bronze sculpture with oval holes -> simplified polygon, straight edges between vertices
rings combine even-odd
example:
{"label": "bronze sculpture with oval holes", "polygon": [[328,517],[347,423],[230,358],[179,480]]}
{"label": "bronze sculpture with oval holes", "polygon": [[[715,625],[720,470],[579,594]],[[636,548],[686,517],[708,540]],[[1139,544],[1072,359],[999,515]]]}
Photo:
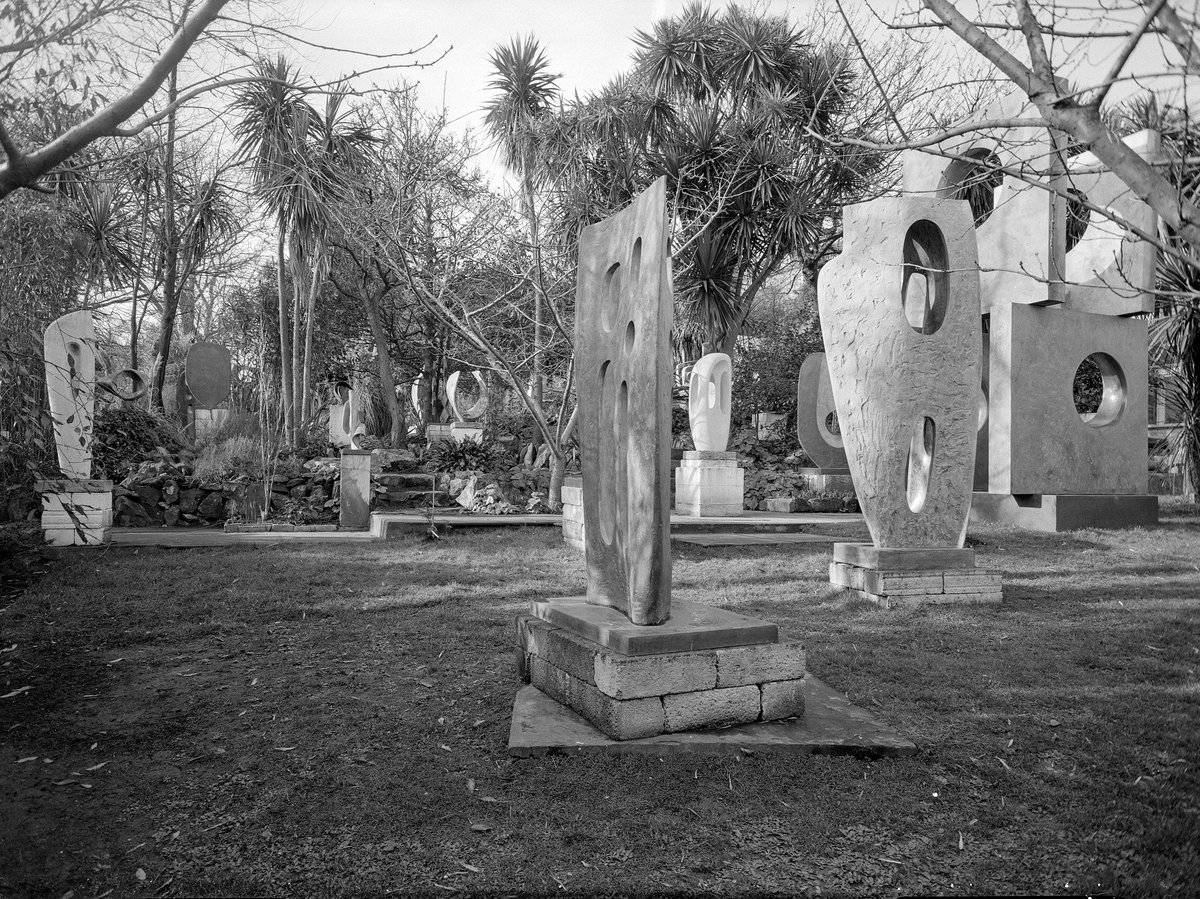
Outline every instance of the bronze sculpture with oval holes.
{"label": "bronze sculpture with oval holes", "polygon": [[999,575],[974,568],[974,552],[963,547],[972,496],[981,360],[979,284],[970,209],[966,201],[891,198],[845,207],[843,252],[822,270],[818,285],[818,302],[832,385],[849,467],[873,544],[835,544],[831,581],[887,606],[897,601],[999,600]]}

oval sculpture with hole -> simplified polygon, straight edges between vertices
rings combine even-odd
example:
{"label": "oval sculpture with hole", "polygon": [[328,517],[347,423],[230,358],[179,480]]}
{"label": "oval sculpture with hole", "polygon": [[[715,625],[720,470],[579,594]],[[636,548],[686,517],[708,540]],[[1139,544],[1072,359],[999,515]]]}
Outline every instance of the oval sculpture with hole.
{"label": "oval sculpture with hole", "polygon": [[874,544],[881,548],[963,547],[972,496],[981,360],[980,302],[975,237],[968,203],[905,196],[844,207],[844,250],[819,273],[818,300],[827,359],[847,460]]}
{"label": "oval sculpture with hole", "polygon": [[726,452],[730,430],[731,408],[731,386],[732,368],[730,356],[722,353],[711,353],[704,356],[693,366],[689,379],[689,423],[695,449],[699,451],[716,452]]}

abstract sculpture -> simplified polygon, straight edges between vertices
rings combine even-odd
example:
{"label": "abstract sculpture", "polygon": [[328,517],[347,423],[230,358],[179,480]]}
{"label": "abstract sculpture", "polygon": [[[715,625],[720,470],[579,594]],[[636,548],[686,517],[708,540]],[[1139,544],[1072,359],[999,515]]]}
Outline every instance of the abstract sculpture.
{"label": "abstract sculpture", "polygon": [[181,382],[180,397],[180,413],[185,427],[191,423],[196,437],[202,437],[212,433],[226,421],[230,414],[229,410],[217,408],[229,396],[232,379],[232,366],[230,351],[221,344],[201,341],[192,344],[187,350]]}
{"label": "abstract sculpture", "polygon": [[519,660],[523,678],[577,712],[613,738],[628,739],[709,726],[791,717],[803,712],[804,652],[801,644],[780,642],[776,625],[698,603],[672,602],[668,511],[671,372],[669,337],[672,310],[666,213],[666,178],[661,178],[620,212],[583,230],[580,242],[576,306],[576,354],[583,462],[582,496],[588,589],[585,597],[533,601],[531,614],[518,617]]}
{"label": "abstract sculpture", "polygon": [[695,450],[685,451],[680,465],[676,472],[676,512],[691,516],[712,516],[741,515],[744,503],[744,470],[737,465],[736,453],[726,452],[730,429],[732,365],[728,355],[720,353],[704,355],[692,368],[689,380],[689,422]]}
{"label": "abstract sculpture", "polygon": [[329,424],[330,442],[335,446],[342,448],[350,448],[354,446],[354,440],[357,435],[365,434],[365,426],[362,422],[361,404],[357,393],[349,384],[341,380],[334,385],[334,397],[336,401],[329,406]]}
{"label": "abstract sculpture", "polygon": [[460,405],[459,386],[461,371],[454,371],[446,380],[446,395],[454,420],[451,429],[451,437],[457,442],[468,440],[483,442],[483,427],[477,423],[486,413],[489,400],[489,391],[485,380],[479,371],[471,372],[478,390],[478,396],[474,403],[465,408]]}
{"label": "abstract sculpture", "polygon": [[971,504],[980,379],[979,298],[974,236],[967,203],[900,197],[844,207],[843,252],[822,270],[818,287],[820,314],[833,391],[849,466],[874,547],[837,543],[831,580],[885,602],[904,575],[888,576],[897,559],[920,560],[922,583],[907,582],[928,597],[960,592],[945,589],[942,569],[973,567],[973,552],[962,549]]}
{"label": "abstract sculpture", "polygon": [[809,489],[817,494],[830,493],[852,493],[854,489],[849,470],[825,354],[821,352],[809,354],[802,364],[797,379],[797,399],[796,416],[797,436],[802,449],[816,467],[800,469],[799,474]]}
{"label": "abstract sculpture", "polygon": [[93,545],[107,542],[108,530],[112,523],[112,481],[92,479],[92,445],[96,382],[96,358],[93,320],[91,312],[79,311],[60,317],[47,327],[44,334],[44,352],[48,394],[58,460],[64,478],[37,482],[36,487],[42,498],[42,526],[46,541],[53,545]]}

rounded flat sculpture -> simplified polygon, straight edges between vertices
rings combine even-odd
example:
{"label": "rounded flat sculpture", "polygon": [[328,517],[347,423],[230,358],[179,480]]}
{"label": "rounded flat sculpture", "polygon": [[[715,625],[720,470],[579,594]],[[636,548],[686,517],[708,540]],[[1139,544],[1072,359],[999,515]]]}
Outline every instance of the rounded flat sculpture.
{"label": "rounded flat sculpture", "polygon": [[461,371],[454,371],[448,378],[446,384],[446,393],[455,421],[460,422],[474,421],[482,417],[486,411],[489,400],[489,393],[487,385],[481,373],[476,370],[471,373],[478,387],[479,395],[476,401],[469,407],[462,410],[459,405],[458,386]]}
{"label": "rounded flat sculpture", "polygon": [[722,353],[711,353],[702,357],[692,368],[689,381],[689,401],[688,406],[690,427],[695,450],[709,452],[726,452],[730,429],[732,367],[730,357]]}
{"label": "rounded flat sculpture", "polygon": [[972,498],[981,360],[980,307],[974,232],[968,203],[908,197],[881,200],[844,207],[844,250],[822,270],[817,291],[830,375],[849,467],[874,544],[880,548],[962,547]]}
{"label": "rounded flat sculpture", "polygon": [[207,342],[198,342],[189,347],[185,361],[185,372],[186,386],[197,408],[215,408],[229,395],[231,383],[231,357],[228,349],[219,344]]}
{"label": "rounded flat sculpture", "polygon": [[839,427],[833,428],[838,422],[832,386],[825,353],[814,353],[806,357],[800,369],[797,380],[797,434],[801,447],[817,467],[823,469],[846,469],[847,463],[844,440]]}
{"label": "rounded flat sculpture", "polygon": [[44,355],[49,401],[59,465],[64,476],[71,479],[86,480],[91,477],[92,455],[92,429],[95,399],[95,374],[96,362],[93,318],[90,311],[79,311],[62,316],[50,324],[44,332]]}

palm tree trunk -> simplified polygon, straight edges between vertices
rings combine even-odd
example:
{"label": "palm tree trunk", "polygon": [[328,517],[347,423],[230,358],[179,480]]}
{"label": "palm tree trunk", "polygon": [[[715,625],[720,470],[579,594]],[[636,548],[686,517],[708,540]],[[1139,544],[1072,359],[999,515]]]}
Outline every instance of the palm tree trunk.
{"label": "palm tree trunk", "polygon": [[379,302],[379,298],[365,288],[361,294],[376,348],[381,389],[391,420],[389,436],[389,445],[393,448],[404,448],[407,442],[407,430],[403,403],[397,395],[386,334],[382,326]]}
{"label": "palm tree trunk", "polygon": [[[166,215],[164,296],[160,333],[156,344],[151,379],[149,404],[151,409],[159,411],[164,410],[163,395],[167,365],[178,304],[177,288],[179,237],[177,233],[175,181],[174,175],[176,114],[173,108],[167,119],[167,141],[164,171],[164,202]],[[169,77],[168,104],[173,104],[177,97],[177,70],[173,68]]]}
{"label": "palm tree trunk", "polygon": [[523,181],[524,202],[534,266],[534,317],[533,354],[531,377],[531,388],[537,404],[541,404],[543,400],[543,362],[541,354],[542,344],[544,289],[544,277],[539,230],[534,203],[532,179],[526,174]]}
{"label": "palm tree trunk", "polygon": [[323,263],[320,250],[314,252],[307,289],[304,350],[300,390],[301,394],[301,407],[304,411],[304,420],[306,423],[310,404],[311,364],[311,352],[315,315],[316,295],[320,286],[320,273]]}
{"label": "palm tree trunk", "polygon": [[291,362],[291,349],[289,337],[290,326],[284,288],[285,284],[284,268],[285,260],[285,227],[281,220],[277,245],[277,281],[279,324],[280,369],[280,398],[283,406],[285,434],[294,434],[294,417]]}
{"label": "palm tree trunk", "polygon": [[292,377],[291,386],[294,411],[294,431],[287,436],[294,447],[298,442],[300,433],[306,422],[306,410],[302,404],[299,376],[302,366],[301,355],[301,327],[302,309],[301,304],[304,293],[304,266],[298,257],[299,251],[298,241],[293,234],[292,253],[293,261],[292,270],[293,274],[292,295],[292,348],[291,365]]}

